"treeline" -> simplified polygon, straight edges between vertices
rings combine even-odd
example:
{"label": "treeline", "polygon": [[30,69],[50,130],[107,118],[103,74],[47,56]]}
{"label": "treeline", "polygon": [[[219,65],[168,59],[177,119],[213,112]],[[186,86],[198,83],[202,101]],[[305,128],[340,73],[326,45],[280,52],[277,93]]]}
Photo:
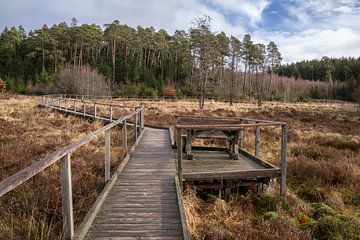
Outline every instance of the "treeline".
{"label": "treeline", "polygon": [[[240,39],[234,36],[227,36],[224,32],[214,33],[211,28],[211,17],[204,16],[194,20],[190,31],[176,30],[172,35],[162,29],[157,31],[152,27],[141,27],[133,28],[115,21],[102,27],[95,24],[78,24],[74,17],[69,25],[65,22],[49,27],[45,25],[41,28],[27,32],[21,27],[4,28],[0,36],[0,78],[6,81],[8,90],[25,93],[45,93],[61,91],[76,92],[75,86],[80,84],[68,82],[70,78],[74,82],[79,76],[69,76],[69,74],[79,74],[82,82],[88,82],[93,86],[99,86],[99,83],[90,83],[91,79],[103,79],[89,70],[88,66],[103,75],[108,88],[114,96],[157,96],[163,94],[163,89],[167,86],[171,86],[179,97],[185,96],[198,97],[200,101],[199,107],[203,107],[205,98],[227,99],[231,102],[235,99],[257,99],[260,104],[263,99],[293,100],[303,98],[292,90],[304,85],[301,91],[305,97],[314,95],[309,91],[320,92],[315,96],[335,98],[340,95],[332,88],[339,88],[341,84],[328,85],[304,82],[280,80],[274,73],[275,69],[279,74],[284,75],[285,66],[280,66],[282,58],[277,46],[273,41],[266,45],[253,42],[250,35],[246,34]],[[95,89],[107,89],[103,86]]]}
{"label": "treeline", "polygon": [[352,57],[346,58],[332,58],[324,57],[320,60],[306,60],[294,63],[278,66],[275,70],[280,76],[293,77],[297,79],[306,79],[314,81],[315,80],[322,81],[330,83],[342,83],[340,88],[337,93],[337,97],[347,100],[355,100],[360,101],[360,57],[356,58]]}

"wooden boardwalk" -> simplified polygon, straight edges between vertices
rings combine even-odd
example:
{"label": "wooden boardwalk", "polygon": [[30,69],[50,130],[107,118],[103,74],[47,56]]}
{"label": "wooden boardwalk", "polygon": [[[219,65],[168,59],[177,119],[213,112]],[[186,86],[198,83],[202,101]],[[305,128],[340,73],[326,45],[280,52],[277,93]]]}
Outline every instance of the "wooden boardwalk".
{"label": "wooden boardwalk", "polygon": [[95,219],[85,238],[86,239],[124,239],[128,240],[133,239],[183,239],[183,235],[180,215],[174,179],[176,173],[174,152],[171,148],[169,133],[167,130],[152,129],[148,128],[145,132],[124,170],[118,177],[115,183]]}

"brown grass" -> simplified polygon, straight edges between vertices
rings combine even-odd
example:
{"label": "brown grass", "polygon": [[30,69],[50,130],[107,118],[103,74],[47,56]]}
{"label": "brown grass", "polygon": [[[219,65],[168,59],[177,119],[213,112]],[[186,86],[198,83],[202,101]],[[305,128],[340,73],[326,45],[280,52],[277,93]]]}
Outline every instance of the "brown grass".
{"label": "brown grass", "polygon": [[[60,148],[85,136],[103,125],[100,121],[90,122],[83,119],[71,116],[66,116],[60,113],[46,109],[37,108],[37,98],[8,95],[1,99],[0,110],[0,180],[13,174],[40,159],[46,155]],[[7,194],[0,199],[0,239],[62,239],[62,224],[59,167],[57,163],[47,169]],[[78,225],[94,202],[104,186],[104,137],[100,136],[72,153],[72,174],[74,209],[75,224]],[[120,129],[113,129],[111,133],[111,171],[114,172],[123,154],[122,145],[122,138]],[[128,144],[132,144],[133,138],[131,136]]]}
{"label": "brown grass", "polygon": [[[259,108],[253,103],[237,103],[232,106],[228,104],[219,102],[207,102],[203,111],[198,110],[197,102],[181,101],[176,102],[164,101],[155,102],[151,101],[127,101],[123,103],[136,105],[140,103],[145,106],[145,122],[150,125],[161,126],[172,126],[173,114],[237,117],[251,117],[270,120],[285,121],[289,123],[288,149],[288,184],[289,188],[284,211],[283,204],[279,203],[275,211],[280,217],[276,221],[264,220],[254,204],[254,200],[259,196],[260,192],[253,192],[243,195],[236,195],[228,202],[219,199],[213,202],[207,202],[198,197],[194,191],[186,191],[184,195],[184,201],[190,233],[192,239],[312,239],[312,229],[300,229],[294,225],[292,219],[301,213],[311,215],[311,209],[310,204],[314,202],[322,202],[327,204],[340,214],[346,214],[359,219],[360,215],[360,189],[358,185],[360,181],[360,105],[342,102],[314,103],[286,103],[268,102]],[[279,153],[280,143],[279,134],[280,128],[261,128],[261,158],[278,165],[280,157]],[[254,142],[253,129],[248,129],[245,136],[245,149],[254,153]],[[266,191],[273,196],[278,196],[278,185],[275,181]],[[220,142],[199,140],[196,144],[214,145],[225,144]]]}

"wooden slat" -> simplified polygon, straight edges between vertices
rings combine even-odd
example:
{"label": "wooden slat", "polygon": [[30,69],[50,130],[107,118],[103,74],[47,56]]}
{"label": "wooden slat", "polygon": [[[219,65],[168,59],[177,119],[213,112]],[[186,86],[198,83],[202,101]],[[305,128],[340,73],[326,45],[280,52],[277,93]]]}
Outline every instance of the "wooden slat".
{"label": "wooden slat", "polygon": [[174,181],[174,177],[176,172],[175,165],[174,153],[171,149],[167,130],[163,130],[147,129],[137,148],[135,150],[122,174],[117,179],[113,187],[88,233],[87,238],[89,239],[101,237],[107,237],[139,238],[149,237],[157,239],[167,239],[167,237],[176,236],[176,239],[182,239],[182,229],[177,195]]}

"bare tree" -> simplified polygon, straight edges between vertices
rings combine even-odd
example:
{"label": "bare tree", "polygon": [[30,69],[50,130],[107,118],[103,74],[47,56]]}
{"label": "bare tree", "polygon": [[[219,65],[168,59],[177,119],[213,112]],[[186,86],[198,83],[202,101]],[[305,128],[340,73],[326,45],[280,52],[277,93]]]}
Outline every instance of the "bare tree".
{"label": "bare tree", "polygon": [[92,69],[89,65],[84,65],[77,67],[67,66],[60,72],[58,80],[56,84],[58,90],[64,93],[74,94],[91,95],[110,95],[110,89],[104,76],[100,74],[96,71]]}

